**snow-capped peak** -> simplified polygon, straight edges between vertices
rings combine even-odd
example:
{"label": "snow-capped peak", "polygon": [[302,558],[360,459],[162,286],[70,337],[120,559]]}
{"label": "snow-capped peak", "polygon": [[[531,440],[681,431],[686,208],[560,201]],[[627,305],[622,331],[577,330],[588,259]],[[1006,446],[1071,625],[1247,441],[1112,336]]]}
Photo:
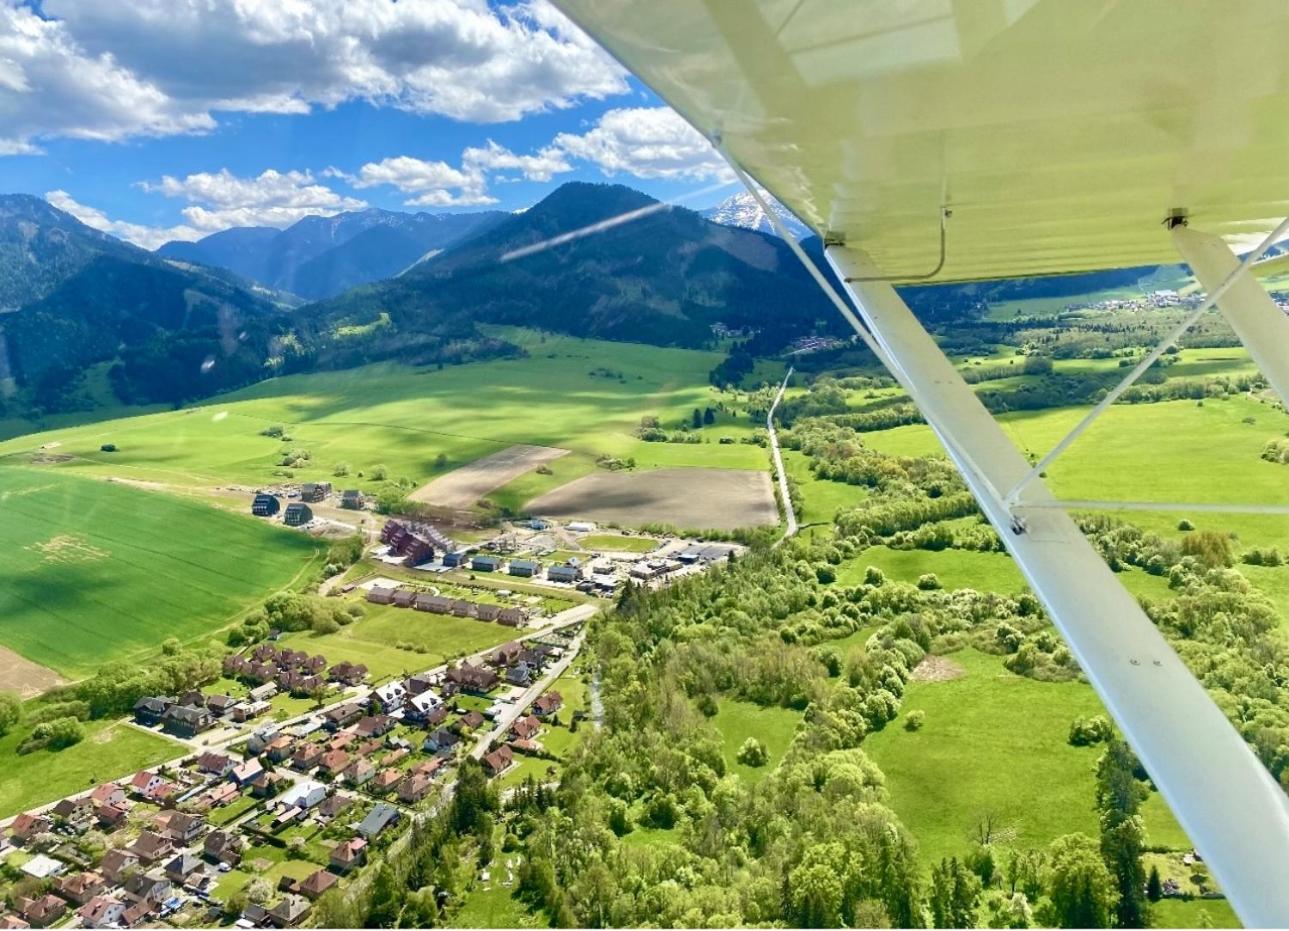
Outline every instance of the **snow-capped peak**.
{"label": "snow-capped peak", "polygon": [[[773,225],[750,193],[745,190],[731,196],[716,206],[703,212],[707,219],[723,225],[753,230],[773,235],[777,235]],[[799,238],[811,235],[811,231],[767,192],[761,191],[763,195],[787,228]]]}

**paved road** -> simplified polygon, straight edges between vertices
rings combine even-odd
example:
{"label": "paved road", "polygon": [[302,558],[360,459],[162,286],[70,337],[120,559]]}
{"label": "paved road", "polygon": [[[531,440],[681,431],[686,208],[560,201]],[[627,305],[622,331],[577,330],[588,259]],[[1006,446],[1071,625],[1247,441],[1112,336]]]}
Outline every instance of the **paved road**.
{"label": "paved road", "polygon": [[768,412],[766,421],[773,462],[776,472],[785,515],[786,528],[783,536],[774,544],[776,547],[797,533],[799,528],[793,507],[786,475],[774,422],[774,416],[794,370],[790,366],[777,392]]}

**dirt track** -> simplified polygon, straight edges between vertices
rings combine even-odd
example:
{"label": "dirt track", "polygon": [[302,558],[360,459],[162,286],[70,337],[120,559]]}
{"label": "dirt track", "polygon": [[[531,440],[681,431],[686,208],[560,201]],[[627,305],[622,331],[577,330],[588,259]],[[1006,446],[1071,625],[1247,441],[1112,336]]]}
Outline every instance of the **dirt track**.
{"label": "dirt track", "polygon": [[670,524],[678,528],[726,530],[778,523],[779,517],[769,475],[761,471],[693,468],[677,468],[635,472],[598,472],[575,480],[528,503],[526,510],[533,514],[558,519],[578,518],[634,526],[653,523]]}
{"label": "dirt track", "polygon": [[523,445],[515,445],[499,451],[453,471],[426,484],[409,495],[409,499],[439,507],[466,510],[472,508],[478,500],[497,488],[545,463],[566,455],[569,451],[561,448]]}

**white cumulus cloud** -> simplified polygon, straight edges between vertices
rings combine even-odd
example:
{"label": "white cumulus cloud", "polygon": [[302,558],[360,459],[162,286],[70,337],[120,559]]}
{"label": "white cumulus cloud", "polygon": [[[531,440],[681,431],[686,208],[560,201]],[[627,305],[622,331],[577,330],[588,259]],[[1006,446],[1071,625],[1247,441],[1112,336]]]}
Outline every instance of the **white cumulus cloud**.
{"label": "white cumulus cloud", "polygon": [[307,0],[43,0],[45,19],[17,0],[0,0],[0,152],[32,150],[42,137],[67,136],[114,140],[134,136],[210,130],[220,111],[297,113],[359,99],[415,112],[477,122],[499,122],[629,91],[624,71],[544,0],[492,6],[485,0]]}
{"label": "white cumulus cloud", "polygon": [[166,228],[148,226],[111,219],[100,210],[80,203],[63,190],[54,190],[45,194],[46,200],[53,206],[68,213],[88,226],[132,243],[151,251],[170,240],[194,241],[206,234],[185,224]]}
{"label": "white cumulus cloud", "polygon": [[365,201],[343,195],[320,183],[307,171],[279,171],[269,168],[256,177],[237,177],[226,169],[215,172],[193,173],[181,179],[166,175],[158,182],[145,182],[140,185],[143,190],[185,200],[191,204],[180,211],[193,227],[208,233],[237,226],[269,226],[282,228],[310,215],[329,215],[365,207]]}
{"label": "white cumulus cloud", "polygon": [[552,145],[569,156],[595,164],[607,175],[626,174],[647,179],[707,180],[728,181],[734,177],[732,171],[707,140],[669,107],[615,108],[605,112],[593,127],[583,134],[559,133]]}

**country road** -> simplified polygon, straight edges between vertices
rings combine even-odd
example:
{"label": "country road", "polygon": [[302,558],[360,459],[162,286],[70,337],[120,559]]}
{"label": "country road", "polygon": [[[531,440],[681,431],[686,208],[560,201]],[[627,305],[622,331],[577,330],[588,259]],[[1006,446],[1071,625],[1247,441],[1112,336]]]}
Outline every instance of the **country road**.
{"label": "country road", "polygon": [[794,512],[786,475],[774,422],[774,416],[794,370],[790,366],[767,414],[766,422],[773,462],[776,473],[783,505],[786,525],[785,534],[774,544],[775,548],[798,532],[798,523]]}

